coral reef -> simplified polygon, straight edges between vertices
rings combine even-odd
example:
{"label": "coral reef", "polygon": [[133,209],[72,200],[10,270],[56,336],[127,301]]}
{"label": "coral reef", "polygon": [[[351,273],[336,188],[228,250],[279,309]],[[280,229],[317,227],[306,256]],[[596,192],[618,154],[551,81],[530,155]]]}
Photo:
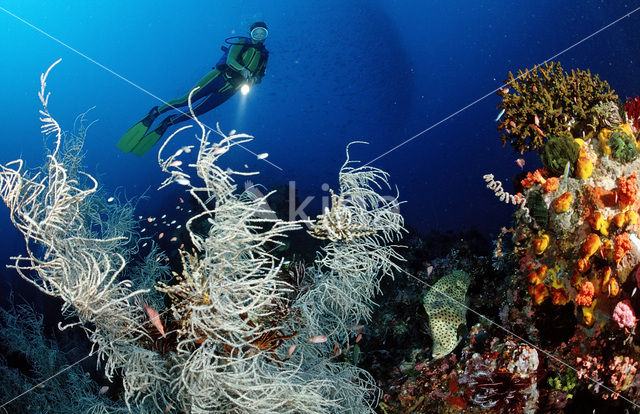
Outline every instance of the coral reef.
{"label": "coral reef", "polygon": [[[633,402],[640,390],[640,382],[633,365],[638,356],[634,348],[637,302],[633,295],[634,284],[629,275],[636,273],[640,263],[640,249],[636,245],[638,230],[638,145],[632,126],[622,122],[637,116],[630,113],[620,113],[608,84],[579,71],[566,76],[559,65],[553,64],[538,73],[524,73],[522,80],[515,80],[517,96],[502,93],[503,105],[521,117],[533,113],[531,107],[546,111],[546,118],[534,111],[540,119],[540,136],[551,137],[563,132],[563,145],[553,144],[558,138],[525,143],[526,134],[511,137],[516,148],[521,150],[542,148],[541,158],[546,170],[527,173],[527,179],[522,181],[528,211],[521,206],[514,216],[513,253],[519,264],[517,275],[513,282],[514,290],[521,284],[527,284],[529,316],[536,328],[528,337],[552,347],[551,351],[579,371],[577,378],[584,380],[575,385],[566,366],[548,381],[555,390],[573,396],[585,388],[604,397]],[[558,311],[572,327],[561,343],[553,340],[546,323]],[[553,86],[557,89],[551,95],[554,109],[531,102],[533,86],[539,91]],[[567,346],[567,342],[579,343],[585,340],[592,341],[589,348]],[[561,181],[561,186],[550,188],[545,183],[553,178]],[[604,333],[617,340],[604,342],[601,338]],[[617,374],[622,368],[626,376],[621,380]],[[561,119],[549,123],[549,116]],[[524,117],[516,121],[519,125],[525,122]],[[512,318],[506,318],[505,322],[512,324]],[[626,108],[635,108],[631,103]]]}
{"label": "coral reef", "polygon": [[[510,75],[512,94],[504,87],[499,93],[506,114],[499,128],[503,133],[503,143],[510,142],[517,151],[538,150],[544,167],[521,174],[513,197],[490,174],[482,177],[503,201],[517,200],[511,228],[503,228],[495,244],[491,272],[483,270],[482,257],[451,254],[443,259],[432,259],[414,274],[436,288],[455,269],[467,269],[473,283],[457,291],[460,304],[468,300],[470,313],[456,320],[471,324],[468,336],[452,329],[434,331],[432,322],[434,311],[424,304],[433,338],[431,359],[428,341],[392,354],[396,362],[390,371],[380,407],[383,413],[404,412],[526,413],[543,412],[629,412],[637,409],[640,398],[640,376],[637,371],[640,343],[636,332],[640,298],[640,256],[638,183],[637,130],[631,123],[637,115],[631,102],[622,114],[607,83],[580,70],[565,74],[559,64],[553,64],[522,74],[519,80]],[[392,325],[399,336],[412,328],[412,319],[386,316],[385,321],[401,319],[405,322]],[[402,305],[413,310],[413,301],[404,293]],[[434,289],[427,294],[430,301],[436,298]],[[442,357],[443,342],[448,345]]]}
{"label": "coral reef", "polygon": [[[196,145],[183,146],[171,154],[172,134],[159,149],[158,164],[167,177],[159,186],[181,185],[199,210],[185,222],[184,245],[170,261],[155,243],[141,255],[140,238],[133,216],[134,202],[105,201],[96,180],[81,171],[82,144],[88,125],[81,115],[77,133],[65,136],[48,110],[47,73],[41,77],[42,126],[50,148],[45,166],[37,173],[26,171],[21,160],[0,166],[0,196],[8,207],[11,221],[25,237],[26,254],[13,258],[12,269],[43,293],[60,298],[66,323],[58,328],[80,327],[87,335],[105,377],[123,384],[108,397],[75,366],[40,387],[38,382],[59,370],[66,361],[42,332],[42,320],[27,308],[3,312],[1,371],[13,387],[5,387],[5,401],[26,391],[26,397],[11,400],[12,410],[54,412],[52,404],[80,412],[307,413],[437,412],[494,413],[574,412],[632,409],[640,399],[640,339],[636,333],[640,308],[640,258],[638,176],[638,125],[640,100],[628,99],[622,112],[609,85],[587,71],[565,72],[558,62],[509,76],[509,87],[499,91],[505,115],[499,126],[504,146],[508,141],[517,151],[538,150],[544,168],[523,172],[512,195],[489,173],[482,178],[500,201],[515,205],[512,227],[502,229],[492,251],[471,248],[484,244],[474,235],[435,234],[431,239],[413,237],[405,243],[404,258],[396,249],[405,230],[397,195],[383,198],[379,189],[391,189],[386,172],[352,161],[349,144],[329,206],[302,232],[302,222],[285,221],[269,210],[267,200],[274,192],[240,191],[236,178],[254,174],[226,168],[223,157],[236,146],[252,140],[251,135],[208,131],[200,122]],[[277,252],[296,249],[292,231],[315,243],[315,259],[286,261]],[[23,366],[11,367],[5,355],[18,355]],[[196,161],[187,166],[180,157],[192,151]],[[62,391],[45,398],[55,386]]]}
{"label": "coral reef", "polygon": [[501,139],[504,147],[508,142],[519,154],[528,151],[541,151],[548,137],[569,133],[574,137],[580,137],[587,124],[605,124],[601,117],[602,111],[595,108],[603,102],[613,102],[617,97],[606,82],[599,79],[598,75],[592,76],[590,71],[572,70],[570,74],[564,71],[559,62],[550,62],[526,71],[519,70],[516,77],[510,72],[505,82],[507,86],[496,93],[503,99],[499,107],[505,111],[497,129],[502,130]]}

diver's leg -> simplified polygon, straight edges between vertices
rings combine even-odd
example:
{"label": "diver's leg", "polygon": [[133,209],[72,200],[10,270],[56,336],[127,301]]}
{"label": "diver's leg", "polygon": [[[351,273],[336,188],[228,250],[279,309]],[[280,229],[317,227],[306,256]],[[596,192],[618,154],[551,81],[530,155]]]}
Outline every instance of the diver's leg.
{"label": "diver's leg", "polygon": [[[195,116],[199,116],[207,112],[220,105],[230,98],[234,93],[224,93],[214,93],[207,96],[200,101],[197,105],[193,107],[193,111]],[[192,118],[190,113],[183,113],[170,116],[168,121],[167,127],[173,125],[186,121]]]}
{"label": "diver's leg", "polygon": [[[171,101],[160,107],[154,107],[146,116],[127,131],[117,144],[118,147],[125,152],[134,152],[140,155],[150,149],[160,137],[157,133],[164,132],[170,124],[165,123],[160,125],[155,133],[147,133],[150,127],[159,115],[172,109],[183,107],[188,105],[188,93],[182,97]],[[192,103],[196,102],[210,94],[212,90],[216,90],[220,84],[224,84],[224,78],[219,70],[215,69],[206,74],[196,85],[200,88],[192,95]],[[168,122],[170,120],[164,119]]]}
{"label": "diver's leg", "polygon": [[205,75],[189,92],[182,96],[166,103],[158,108],[158,113],[161,114],[173,109],[177,109],[188,105],[188,99],[190,92],[196,87],[200,88],[192,95],[192,103],[202,98],[210,93],[210,85],[215,82],[216,79],[222,78],[220,70],[214,69]]}
{"label": "diver's leg", "polygon": [[141,120],[132,126],[122,137],[117,143],[117,147],[126,152],[131,152],[133,149],[140,141],[148,131],[150,127],[159,115],[158,108],[157,106],[150,110],[150,112]]}
{"label": "diver's leg", "polygon": [[[235,92],[234,88],[229,88],[226,81],[223,76],[218,76],[205,85],[201,90],[210,92],[194,106],[192,106],[195,115],[198,116],[207,112],[229,99]],[[145,135],[139,143],[132,150],[133,153],[140,156],[147,152],[159,140],[169,127],[185,121],[191,119],[190,113],[183,112],[183,113],[168,116],[152,131]]]}

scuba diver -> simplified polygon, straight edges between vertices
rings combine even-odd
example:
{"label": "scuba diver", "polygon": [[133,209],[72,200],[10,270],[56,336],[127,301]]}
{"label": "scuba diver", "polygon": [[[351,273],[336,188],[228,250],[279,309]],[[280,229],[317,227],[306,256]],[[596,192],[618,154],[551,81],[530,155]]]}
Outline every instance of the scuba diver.
{"label": "scuba diver", "polygon": [[[206,113],[226,101],[245,85],[249,86],[260,82],[265,73],[268,57],[268,52],[263,44],[269,33],[265,22],[254,22],[250,28],[250,38],[239,36],[228,37],[225,41],[229,46],[221,46],[224,54],[210,72],[206,75],[196,84],[199,88],[192,96],[193,111],[196,116]],[[190,113],[183,113],[166,116],[154,130],[147,132],[158,116],[170,110],[188,106],[188,100],[189,92],[183,96],[167,103],[159,107],[155,105],[146,116],[127,131],[117,144],[118,148],[125,152],[132,152],[139,156],[145,155],[162,136],[170,126],[192,119]]]}

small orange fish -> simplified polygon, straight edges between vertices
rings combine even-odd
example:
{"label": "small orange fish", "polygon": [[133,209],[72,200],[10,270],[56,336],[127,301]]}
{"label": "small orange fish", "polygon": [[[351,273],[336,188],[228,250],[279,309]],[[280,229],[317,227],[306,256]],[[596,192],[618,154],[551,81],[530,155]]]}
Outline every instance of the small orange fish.
{"label": "small orange fish", "polygon": [[177,241],[177,237],[173,236],[175,237],[173,237],[169,240],[172,242],[176,242]]}
{"label": "small orange fish", "polygon": [[225,153],[229,150],[229,146],[225,146],[227,147],[218,147],[214,150],[212,154],[215,155],[221,155]]}
{"label": "small orange fish", "polygon": [[539,119],[537,115],[535,115],[534,118],[534,122],[536,126],[539,126]]}
{"label": "small orange fish", "polygon": [[288,357],[290,358],[295,350],[296,349],[296,345],[294,344],[290,346],[288,350]]}
{"label": "small orange fish", "polygon": [[362,333],[358,334],[358,335],[355,340],[355,343],[358,343],[362,338]]}
{"label": "small orange fish", "polygon": [[334,351],[333,349],[334,356],[338,356],[341,355],[342,351],[340,347],[339,347],[337,343],[335,344],[334,345]]}
{"label": "small orange fish", "polygon": [[535,93],[539,92],[538,91],[537,87],[534,85],[532,87],[532,91]]}
{"label": "small orange fish", "polygon": [[183,198],[180,197],[179,199],[180,203],[184,203],[184,202]]}
{"label": "small orange fish", "polygon": [[161,233],[158,235],[158,239],[162,239],[164,237],[164,233]]}
{"label": "small orange fish", "polygon": [[539,127],[534,124],[529,124],[530,127],[537,133],[543,137],[546,137],[546,135]]}
{"label": "small orange fish", "polygon": [[525,164],[525,160],[521,158],[519,158],[515,160],[515,162],[522,170]]}
{"label": "small orange fish", "polygon": [[162,336],[164,339],[166,336],[159,314],[155,309],[148,305],[144,299],[140,299],[140,303],[145,310],[150,320],[154,326]]}
{"label": "small orange fish", "polygon": [[323,343],[327,341],[328,339],[326,336],[322,335],[317,335],[313,337],[308,339],[308,342],[311,343]]}

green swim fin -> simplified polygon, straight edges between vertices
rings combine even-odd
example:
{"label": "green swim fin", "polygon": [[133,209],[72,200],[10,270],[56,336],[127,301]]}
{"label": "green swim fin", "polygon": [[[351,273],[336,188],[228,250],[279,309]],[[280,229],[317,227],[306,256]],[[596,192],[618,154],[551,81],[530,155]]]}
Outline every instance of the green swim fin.
{"label": "green swim fin", "polygon": [[157,105],[140,121],[131,127],[122,137],[117,144],[117,147],[124,152],[131,152],[134,148],[143,138],[159,114]]}
{"label": "green swim fin", "polygon": [[131,150],[135,155],[142,156],[152,148],[162,136],[169,127],[169,121],[171,117],[167,117],[160,125],[150,132],[142,137],[142,138]]}

